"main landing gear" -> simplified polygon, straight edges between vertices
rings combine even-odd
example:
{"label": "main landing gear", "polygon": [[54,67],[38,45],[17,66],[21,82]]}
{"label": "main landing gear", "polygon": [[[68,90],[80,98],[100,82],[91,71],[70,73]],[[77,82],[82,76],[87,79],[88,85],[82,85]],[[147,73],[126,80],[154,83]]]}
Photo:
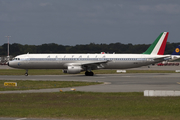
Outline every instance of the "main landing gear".
{"label": "main landing gear", "polygon": [[88,72],[90,71],[86,71],[85,74],[87,76],[93,76],[94,74],[92,71]]}
{"label": "main landing gear", "polygon": [[28,76],[28,69],[26,69],[25,77],[26,76]]}

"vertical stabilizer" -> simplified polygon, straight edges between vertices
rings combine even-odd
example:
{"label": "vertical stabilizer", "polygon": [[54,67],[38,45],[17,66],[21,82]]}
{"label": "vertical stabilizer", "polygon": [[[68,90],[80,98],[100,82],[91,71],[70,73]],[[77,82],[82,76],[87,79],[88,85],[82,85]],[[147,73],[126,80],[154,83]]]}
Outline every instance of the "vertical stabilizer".
{"label": "vertical stabilizer", "polygon": [[150,44],[152,45],[142,54],[160,55],[163,55],[165,50],[167,40],[169,32],[165,32],[161,33],[153,43],[154,44]]}

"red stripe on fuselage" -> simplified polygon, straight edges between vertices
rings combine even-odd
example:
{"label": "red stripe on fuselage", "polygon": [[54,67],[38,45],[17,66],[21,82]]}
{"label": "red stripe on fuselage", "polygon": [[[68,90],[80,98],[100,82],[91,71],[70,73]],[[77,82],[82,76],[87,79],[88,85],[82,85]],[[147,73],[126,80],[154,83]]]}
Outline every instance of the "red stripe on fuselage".
{"label": "red stripe on fuselage", "polygon": [[164,55],[164,53],[165,49],[168,36],[169,32],[167,32],[162,44],[159,50],[158,55]]}

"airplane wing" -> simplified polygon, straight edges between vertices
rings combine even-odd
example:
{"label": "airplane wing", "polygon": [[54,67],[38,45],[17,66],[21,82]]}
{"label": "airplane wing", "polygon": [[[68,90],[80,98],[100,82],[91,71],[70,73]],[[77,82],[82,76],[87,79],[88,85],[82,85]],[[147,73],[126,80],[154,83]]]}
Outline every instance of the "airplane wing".
{"label": "airplane wing", "polygon": [[108,60],[104,61],[100,61],[96,62],[91,62],[87,63],[89,62],[85,63],[80,64],[82,65],[86,65],[96,64],[98,64],[96,65],[106,63],[110,61]]}
{"label": "airplane wing", "polygon": [[72,65],[77,66],[81,66],[89,68],[91,68],[91,70],[97,69],[98,67],[98,69],[103,68],[104,68],[104,64],[108,63],[109,62],[111,61],[109,60],[105,60],[107,61],[96,61],[92,62],[78,63],[70,63],[66,64],[67,66]]}
{"label": "airplane wing", "polygon": [[109,60],[107,60],[105,61],[92,62],[86,63],[81,64],[82,66],[91,68],[92,70],[95,69],[100,68],[98,69],[103,68],[104,68],[104,64],[108,63],[109,62],[111,61]]}
{"label": "airplane wing", "polygon": [[180,62],[180,58],[174,58],[176,59],[168,60],[171,62]]}

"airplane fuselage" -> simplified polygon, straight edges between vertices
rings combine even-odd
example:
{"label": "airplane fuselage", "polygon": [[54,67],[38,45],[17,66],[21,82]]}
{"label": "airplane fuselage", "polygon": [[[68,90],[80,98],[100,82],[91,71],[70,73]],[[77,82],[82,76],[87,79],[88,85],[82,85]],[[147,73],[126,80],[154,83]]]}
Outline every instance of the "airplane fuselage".
{"label": "airplane fuselage", "polygon": [[83,66],[84,64],[88,66],[88,63],[92,64],[90,65],[95,64],[101,62],[103,62],[98,65],[95,65],[95,67],[91,67],[92,70],[97,69],[124,69],[137,67],[144,66],[160,62],[162,60],[155,60],[155,58],[163,57],[163,55],[155,55],[135,54],[24,54],[18,56],[13,60],[9,62],[9,66],[11,67],[23,69],[67,69],[68,66]]}

